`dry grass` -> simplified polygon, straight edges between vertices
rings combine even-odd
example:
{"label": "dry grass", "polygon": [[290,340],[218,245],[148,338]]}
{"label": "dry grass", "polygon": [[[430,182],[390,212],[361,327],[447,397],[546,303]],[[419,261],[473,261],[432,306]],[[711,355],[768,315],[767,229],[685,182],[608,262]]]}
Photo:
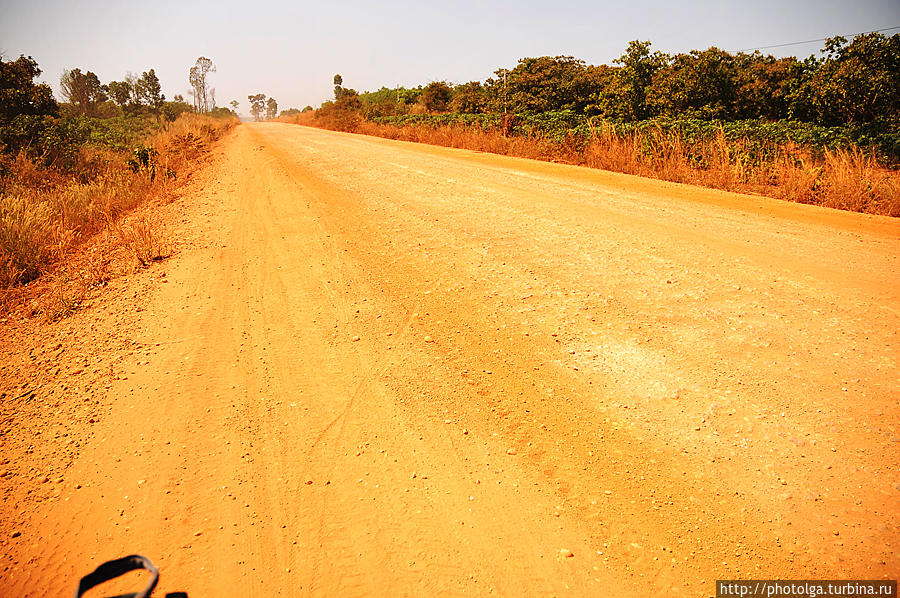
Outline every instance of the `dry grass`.
{"label": "dry grass", "polygon": [[820,156],[791,143],[774,149],[766,159],[751,158],[753,154],[749,140],[728,140],[722,130],[712,139],[687,144],[679,135],[659,129],[620,135],[609,125],[602,125],[594,129],[590,138],[553,141],[537,136],[506,137],[499,130],[484,130],[479,127],[412,125],[402,127],[375,123],[352,117],[318,119],[313,111],[283,120],[288,122],[407,141],[587,166],[612,171],[738,192],[749,193],[845,210],[900,217],[900,175],[878,163],[874,156],[859,149],[826,151]]}
{"label": "dry grass", "polygon": [[167,258],[171,253],[171,247],[165,238],[159,225],[152,222],[150,218],[145,215],[126,222],[114,222],[112,227],[123,246],[140,266],[148,266],[152,263]]}
{"label": "dry grass", "polygon": [[0,289],[7,301],[16,296],[15,287],[44,276],[49,284],[44,309],[47,314],[66,314],[82,300],[86,292],[104,278],[108,259],[102,255],[95,255],[78,269],[72,271],[67,262],[87,240],[102,232],[112,233],[117,242],[104,244],[107,252],[121,246],[132,255],[136,263],[146,265],[168,255],[169,249],[156,225],[146,218],[125,220],[127,214],[152,197],[165,197],[195,165],[197,160],[219,136],[235,125],[234,121],[213,119],[192,115],[184,115],[150,141],[156,152],[151,168],[142,168],[136,173],[124,163],[129,156],[82,148],[76,176],[67,178],[56,173],[42,171],[22,156],[6,161],[7,176],[0,194]]}

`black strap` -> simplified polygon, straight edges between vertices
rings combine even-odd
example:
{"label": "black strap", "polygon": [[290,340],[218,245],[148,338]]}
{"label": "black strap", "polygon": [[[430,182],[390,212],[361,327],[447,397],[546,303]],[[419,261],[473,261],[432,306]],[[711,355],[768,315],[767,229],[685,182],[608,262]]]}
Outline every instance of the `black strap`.
{"label": "black strap", "polygon": [[132,555],[106,562],[97,567],[95,571],[82,578],[74,594],[74,598],[81,598],[85,592],[96,586],[134,570],[145,569],[151,573],[151,579],[143,591],[122,596],[116,598],[149,598],[158,583],[159,571],[148,558],[138,555]]}

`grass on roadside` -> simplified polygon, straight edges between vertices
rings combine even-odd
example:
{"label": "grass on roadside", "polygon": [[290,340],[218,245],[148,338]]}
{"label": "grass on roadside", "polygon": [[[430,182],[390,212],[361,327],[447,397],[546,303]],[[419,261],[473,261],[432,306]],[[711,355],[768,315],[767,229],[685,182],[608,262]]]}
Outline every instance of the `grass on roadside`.
{"label": "grass on roadside", "polygon": [[592,128],[588,135],[549,136],[538,133],[507,135],[499,128],[468,124],[427,124],[414,122],[402,125],[372,122],[352,113],[318,117],[313,111],[281,119],[288,122],[400,140],[487,152],[497,154],[566,163],[737,192],[763,195],[797,202],[886,216],[900,216],[900,174],[880,164],[872,151],[864,151],[856,147],[817,150],[791,142],[760,144],[759,140],[728,138],[720,127],[714,135],[689,139],[678,131],[652,127],[622,131],[608,124]]}
{"label": "grass on roadside", "polygon": [[101,146],[84,145],[77,150],[74,174],[67,176],[51,169],[43,169],[23,154],[4,160],[2,184],[0,188],[0,287],[8,298],[15,288],[45,275],[57,286],[49,291],[47,315],[54,317],[67,313],[82,300],[85,292],[104,279],[109,260],[101,255],[91,257],[86,267],[76,272],[67,270],[66,260],[87,240],[103,232],[109,233],[117,245],[124,247],[138,265],[146,265],[169,254],[170,249],[156,226],[146,218],[126,219],[128,213],[152,197],[165,197],[190,171],[196,162],[220,136],[235,125],[235,121],[186,114],[133,149],[131,154]]}

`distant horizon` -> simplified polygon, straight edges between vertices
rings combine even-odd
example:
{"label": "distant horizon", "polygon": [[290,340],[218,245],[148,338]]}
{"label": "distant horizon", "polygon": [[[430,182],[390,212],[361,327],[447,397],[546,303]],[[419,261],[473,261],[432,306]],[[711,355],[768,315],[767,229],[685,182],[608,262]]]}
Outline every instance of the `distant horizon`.
{"label": "distant horizon", "polygon": [[200,55],[210,57],[218,68],[210,77],[219,107],[237,99],[241,116],[249,116],[248,95],[260,92],[276,99],[280,110],[316,106],[332,98],[333,74],[342,74],[345,86],[362,92],[394,87],[414,87],[441,80],[453,83],[485,80],[498,68],[513,68],[522,57],[567,55],[595,65],[609,64],[624,52],[629,40],[650,40],[653,49],[670,54],[717,47],[731,53],[754,48],[777,57],[818,55],[828,37],[900,27],[900,3],[893,0],[870,0],[852,5],[824,5],[808,0],[788,4],[765,0],[749,5],[731,0],[717,3],[687,2],[677,4],[638,0],[626,6],[593,4],[582,0],[566,0],[550,9],[535,2],[463,1],[453,8],[403,1],[375,7],[360,0],[340,0],[327,6],[278,2],[266,13],[245,11],[245,4],[227,0],[220,3],[162,1],[157,5],[111,5],[94,0],[73,4],[55,0],[11,3],[0,27],[0,51],[6,60],[15,60],[20,54],[34,57],[42,71],[40,80],[50,84],[59,100],[59,77],[66,68],[94,71],[104,84],[155,68],[168,101],[180,93],[190,103],[188,71]]}

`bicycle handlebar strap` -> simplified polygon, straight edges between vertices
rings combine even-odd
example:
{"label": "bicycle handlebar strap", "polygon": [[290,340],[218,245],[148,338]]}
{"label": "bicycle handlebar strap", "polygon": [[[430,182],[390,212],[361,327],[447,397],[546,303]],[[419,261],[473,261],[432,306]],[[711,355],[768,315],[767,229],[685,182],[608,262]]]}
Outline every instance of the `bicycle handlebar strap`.
{"label": "bicycle handlebar strap", "polygon": [[85,592],[98,585],[132,571],[142,569],[149,571],[151,575],[148,585],[140,592],[126,595],[131,598],[149,598],[158,583],[159,572],[155,565],[147,558],[139,555],[132,555],[106,562],[97,567],[95,571],[83,577],[80,581],[73,598],[81,598]]}

